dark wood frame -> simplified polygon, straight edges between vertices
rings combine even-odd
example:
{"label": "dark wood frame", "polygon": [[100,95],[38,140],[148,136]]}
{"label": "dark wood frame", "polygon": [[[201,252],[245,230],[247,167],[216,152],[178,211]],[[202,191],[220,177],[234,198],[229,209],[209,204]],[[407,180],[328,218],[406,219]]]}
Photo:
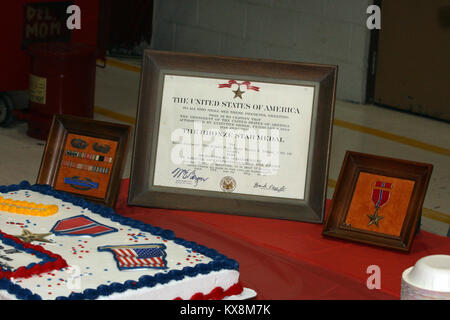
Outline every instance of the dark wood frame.
{"label": "dark wood frame", "polygon": [[[333,121],[337,71],[337,66],[226,57],[148,50],[144,54],[143,68],[141,78],[139,103],[135,131],[128,203],[132,205],[174,209],[213,212],[294,220],[322,223],[324,218]],[[163,187],[153,185],[153,180],[159,129],[159,122],[164,78],[166,74],[201,77],[246,79],[254,81],[311,85],[316,87],[313,110],[306,182],[305,200],[300,200],[216,192]]]}
{"label": "dark wood frame", "polygon": [[[322,234],[326,236],[334,237],[409,252],[416,232],[416,227],[420,218],[423,203],[433,167],[431,164],[410,161],[366,154],[351,151],[347,151],[336,186],[332,202],[330,206],[324,226]],[[402,226],[401,233],[399,237],[354,228],[345,225],[346,218],[353,196],[360,172],[363,172],[409,180],[411,180],[415,182],[406,215]]]}
{"label": "dark wood frame", "polygon": [[73,193],[74,195],[85,198],[87,200],[110,207],[114,207],[119,191],[126,160],[127,150],[131,127],[126,125],[95,120],[79,117],[67,115],[55,115],[53,119],[40,167],[36,183],[41,184],[47,184],[53,187],[55,186],[58,170],[62,159],[66,138],[69,133],[82,135],[115,141],[118,143],[112,166],[109,183],[105,197],[101,198],[89,196]]}

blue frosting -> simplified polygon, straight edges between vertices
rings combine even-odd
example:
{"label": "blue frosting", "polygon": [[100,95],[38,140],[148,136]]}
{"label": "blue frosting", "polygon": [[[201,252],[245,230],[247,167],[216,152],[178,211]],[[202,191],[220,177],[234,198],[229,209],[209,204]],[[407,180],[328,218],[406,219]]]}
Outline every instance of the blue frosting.
{"label": "blue frosting", "polygon": [[[89,202],[83,199],[61,191],[54,190],[51,186],[39,184],[31,185],[26,180],[18,184],[7,186],[0,186],[0,193],[5,193],[23,190],[29,190],[54,197],[68,203],[81,207],[110,220],[150,233],[155,236],[159,236],[164,239],[171,240],[178,244],[191,249],[204,255],[212,259],[211,263],[203,263],[199,264],[194,267],[187,266],[180,270],[172,270],[167,273],[159,273],[153,276],[147,275],[142,276],[136,281],[126,281],[124,284],[115,282],[109,285],[101,285],[95,289],[87,289],[80,293],[72,293],[67,297],[60,296],[55,299],[59,300],[64,300],[68,299],[72,300],[95,299],[101,296],[107,296],[113,293],[120,293],[130,289],[136,289],[145,287],[149,288],[159,284],[163,284],[168,282],[173,279],[180,280],[186,276],[191,277],[201,274],[205,274],[223,269],[238,270],[240,265],[234,260],[230,259],[214,250],[190,241],[175,237],[174,231],[166,230],[129,218],[119,215],[111,208]],[[42,299],[42,297],[13,283],[7,279],[0,279],[0,288],[15,296],[19,299]]]}
{"label": "blue frosting", "polygon": [[[24,252],[28,254],[33,255],[42,260],[38,263],[30,263],[29,265],[25,266],[26,269],[30,269],[36,265],[36,264],[43,265],[47,263],[56,261],[57,259],[54,257],[49,256],[47,253],[38,251],[32,248],[25,248],[22,243],[18,243],[12,239],[4,237],[1,233],[0,235],[0,244],[4,244],[12,247],[17,250]],[[4,271],[8,271],[6,270],[1,270]]]}

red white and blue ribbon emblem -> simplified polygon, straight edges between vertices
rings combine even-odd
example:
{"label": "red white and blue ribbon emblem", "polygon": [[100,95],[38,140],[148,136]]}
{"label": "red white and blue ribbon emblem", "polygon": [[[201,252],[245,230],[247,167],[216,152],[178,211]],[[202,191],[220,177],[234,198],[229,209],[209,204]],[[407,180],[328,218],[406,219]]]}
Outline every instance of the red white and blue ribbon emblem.
{"label": "red white and blue ribbon emblem", "polygon": [[368,226],[372,225],[372,224],[378,227],[379,223],[384,217],[377,214],[379,209],[387,204],[390,198],[392,186],[392,183],[389,183],[381,181],[377,181],[372,191],[372,195],[371,199],[375,207],[375,211],[372,215],[368,214],[369,221]]}
{"label": "red white and blue ribbon emblem", "polygon": [[52,233],[59,236],[90,236],[94,237],[117,231],[117,229],[99,223],[84,215],[78,215],[67,219],[59,220],[51,230]]}
{"label": "red white and blue ribbon emblem", "polygon": [[388,183],[380,181],[377,181],[373,189],[372,194],[372,201],[374,204],[376,209],[380,208],[386,204],[389,201],[392,187],[392,183]]}

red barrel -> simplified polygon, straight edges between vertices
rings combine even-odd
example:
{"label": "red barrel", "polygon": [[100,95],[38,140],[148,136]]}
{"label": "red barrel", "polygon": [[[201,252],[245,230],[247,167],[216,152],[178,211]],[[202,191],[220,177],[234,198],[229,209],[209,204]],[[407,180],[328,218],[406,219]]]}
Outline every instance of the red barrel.
{"label": "red barrel", "polygon": [[27,51],[31,58],[29,91],[30,99],[30,107],[28,135],[46,141],[54,114],[67,114],[89,118],[93,118],[95,83],[96,59],[96,48],[79,43],[36,43],[29,46]]}

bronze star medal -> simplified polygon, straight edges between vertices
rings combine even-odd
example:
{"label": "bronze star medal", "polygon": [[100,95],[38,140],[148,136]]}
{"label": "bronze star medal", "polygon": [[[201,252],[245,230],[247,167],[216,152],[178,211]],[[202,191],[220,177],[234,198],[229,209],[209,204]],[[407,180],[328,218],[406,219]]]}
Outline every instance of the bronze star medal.
{"label": "bronze star medal", "polygon": [[53,233],[42,233],[44,234],[33,233],[29,231],[26,229],[24,229],[21,235],[17,235],[16,237],[26,243],[31,243],[32,241],[36,241],[50,243],[52,242],[44,238],[46,237],[52,234]]}
{"label": "bronze star medal", "polygon": [[233,91],[235,94],[234,98],[238,97],[242,99],[242,95],[244,92],[245,91],[241,91],[240,88],[239,86],[237,90],[233,90]]}
{"label": "bronze star medal", "polygon": [[377,228],[379,225],[379,221],[385,217],[378,215],[378,210],[389,202],[391,195],[393,184],[389,182],[381,181],[376,181],[372,191],[371,199],[373,203],[375,208],[375,212],[371,215],[367,215],[370,220],[368,226],[374,224]]}
{"label": "bronze star medal", "polygon": [[383,216],[379,216],[378,213],[378,208],[377,208],[373,215],[366,215],[368,216],[370,220],[368,224],[368,226],[372,225],[373,224],[377,226],[378,228],[379,222],[380,220],[384,218]]}

